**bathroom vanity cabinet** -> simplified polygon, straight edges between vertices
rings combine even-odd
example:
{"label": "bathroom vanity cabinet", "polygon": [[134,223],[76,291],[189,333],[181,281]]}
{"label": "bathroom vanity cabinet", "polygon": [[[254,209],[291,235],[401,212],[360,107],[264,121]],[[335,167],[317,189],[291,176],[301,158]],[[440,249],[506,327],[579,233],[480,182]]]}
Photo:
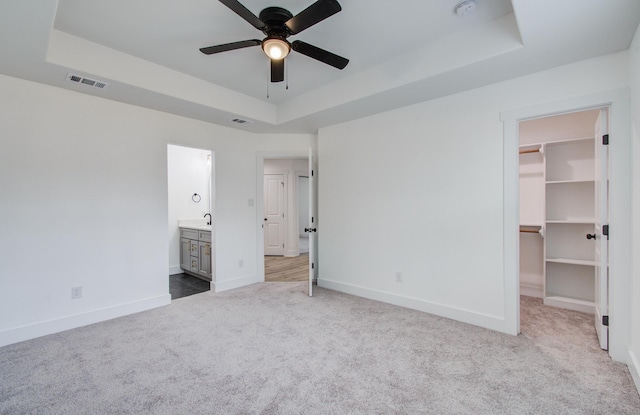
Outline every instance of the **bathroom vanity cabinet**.
{"label": "bathroom vanity cabinet", "polygon": [[212,256],[211,231],[205,231],[197,229],[185,228],[180,227],[180,265],[185,273],[201,278],[208,281],[212,281]]}

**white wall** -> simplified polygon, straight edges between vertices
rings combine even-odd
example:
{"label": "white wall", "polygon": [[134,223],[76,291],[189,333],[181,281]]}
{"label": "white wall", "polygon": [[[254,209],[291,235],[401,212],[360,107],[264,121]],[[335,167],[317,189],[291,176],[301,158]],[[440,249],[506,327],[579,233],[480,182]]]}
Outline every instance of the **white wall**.
{"label": "white wall", "polygon": [[[169,303],[167,270],[169,263],[167,188],[167,143],[212,150],[215,154],[216,274],[215,289],[219,291],[258,281],[256,207],[256,153],[267,151],[307,151],[313,135],[278,135],[258,136],[233,129],[184,118],[5,76],[0,76],[0,248],[0,345],[70,328]],[[83,285],[83,298],[71,301],[71,286]],[[237,259],[244,260],[241,268]]]}
{"label": "white wall", "polygon": [[[204,217],[205,213],[210,213],[210,181],[212,159],[207,158],[212,156],[211,151],[180,146],[169,145],[167,150],[168,166],[168,202],[169,254],[169,274],[171,275],[183,272],[180,267],[180,235],[178,225],[178,220],[195,219],[207,221]],[[198,194],[201,199],[193,199],[193,194]]]}
{"label": "white wall", "polygon": [[640,143],[640,25],[631,44],[629,56],[629,64],[631,100],[633,163],[633,223],[632,238],[633,256],[632,289],[631,293],[632,301],[631,340],[629,367],[639,392],[640,390],[640,250]]}
{"label": "white wall", "polygon": [[287,183],[285,207],[286,223],[287,229],[285,239],[285,252],[284,256],[293,257],[299,255],[299,241],[298,236],[299,232],[298,211],[298,196],[299,192],[297,180],[297,174],[300,172],[308,172],[308,160],[296,159],[264,159],[264,173],[284,172],[287,177]]}
{"label": "white wall", "polygon": [[[499,114],[504,111],[625,87],[628,83],[627,53],[623,52],[562,67],[331,127],[321,129],[318,136],[319,168],[319,254],[320,266],[319,285],[418,309],[505,332],[513,330],[506,313],[505,280],[503,250],[503,185],[504,181],[503,132]],[[403,283],[395,282],[396,271],[403,272]]]}

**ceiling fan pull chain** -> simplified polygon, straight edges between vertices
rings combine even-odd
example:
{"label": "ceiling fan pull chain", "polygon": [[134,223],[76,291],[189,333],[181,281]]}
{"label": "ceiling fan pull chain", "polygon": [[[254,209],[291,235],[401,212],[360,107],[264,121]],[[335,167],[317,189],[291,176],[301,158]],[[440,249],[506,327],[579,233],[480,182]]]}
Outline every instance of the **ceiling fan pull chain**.
{"label": "ceiling fan pull chain", "polygon": [[286,86],[286,90],[290,89],[289,88],[288,79],[289,66],[288,63],[285,67],[285,74]]}

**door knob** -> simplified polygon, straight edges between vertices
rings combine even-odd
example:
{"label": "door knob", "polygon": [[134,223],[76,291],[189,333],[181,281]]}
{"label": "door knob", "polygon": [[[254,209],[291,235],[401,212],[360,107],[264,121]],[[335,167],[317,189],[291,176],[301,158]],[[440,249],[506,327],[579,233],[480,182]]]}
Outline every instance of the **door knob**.
{"label": "door knob", "polygon": [[588,234],[586,235],[587,239],[594,239],[595,241],[596,237],[596,234]]}
{"label": "door knob", "polygon": [[264,221],[267,221],[269,219],[265,218],[264,217]]}

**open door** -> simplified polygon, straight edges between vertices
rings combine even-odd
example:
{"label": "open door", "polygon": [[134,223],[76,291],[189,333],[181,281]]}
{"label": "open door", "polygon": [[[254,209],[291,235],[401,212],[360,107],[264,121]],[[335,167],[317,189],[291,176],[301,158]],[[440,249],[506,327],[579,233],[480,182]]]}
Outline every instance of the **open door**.
{"label": "open door", "polygon": [[595,326],[601,348],[608,351],[608,295],[609,291],[608,242],[608,164],[608,129],[607,110],[602,108],[595,125],[595,242]]}
{"label": "open door", "polygon": [[313,295],[313,280],[315,276],[315,234],[317,230],[315,221],[314,208],[314,199],[315,189],[313,165],[313,152],[312,148],[309,148],[308,168],[309,170],[309,227],[304,230],[309,234],[309,265],[308,288],[309,297]]}

